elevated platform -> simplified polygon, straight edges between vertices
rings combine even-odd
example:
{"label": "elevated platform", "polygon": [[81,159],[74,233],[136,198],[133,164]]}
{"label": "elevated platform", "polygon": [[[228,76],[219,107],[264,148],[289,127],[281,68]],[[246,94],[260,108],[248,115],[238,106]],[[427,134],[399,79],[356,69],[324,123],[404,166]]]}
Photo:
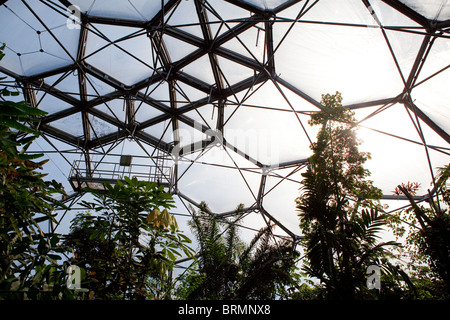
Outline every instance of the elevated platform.
{"label": "elevated platform", "polygon": [[72,187],[76,191],[80,191],[84,188],[89,188],[97,190],[105,190],[104,183],[107,182],[113,185],[119,180],[124,181],[124,177],[134,178],[135,177],[140,180],[155,182],[169,188],[173,185],[173,171],[171,166],[164,165],[161,160],[155,162],[159,165],[150,164],[132,164],[132,156],[122,156],[118,163],[105,161],[98,162],[94,161],[90,161],[91,170],[89,170],[86,161],[78,160],[73,163],[69,177],[69,181]]}

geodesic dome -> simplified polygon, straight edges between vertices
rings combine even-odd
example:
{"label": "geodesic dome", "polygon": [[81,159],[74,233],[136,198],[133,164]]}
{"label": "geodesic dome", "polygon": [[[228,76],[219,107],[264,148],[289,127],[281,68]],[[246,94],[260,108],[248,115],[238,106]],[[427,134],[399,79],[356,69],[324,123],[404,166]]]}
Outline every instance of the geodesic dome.
{"label": "geodesic dome", "polygon": [[114,179],[122,175],[133,175],[160,181],[175,195],[180,220],[189,216],[190,207],[205,201],[217,216],[231,216],[239,202],[245,207],[240,223],[251,231],[274,222],[276,235],[296,239],[301,238],[294,200],[298,195],[301,178],[317,129],[308,125],[309,114],[320,110],[321,94],[341,92],[344,105],[354,111],[359,122],[358,135],[364,141],[360,149],[373,154],[367,165],[375,185],[383,190],[390,211],[405,205],[392,191],[399,183],[413,181],[421,183],[420,200],[427,196],[437,167],[449,163],[450,117],[448,81],[450,77],[450,5],[447,1],[387,0],[166,0],[157,1],[131,0],[114,1],[98,0],[10,0],[0,2],[0,42],[6,43],[5,56],[0,65],[1,84],[19,90],[24,100],[47,113],[36,126],[43,134],[34,147],[35,152],[44,152],[51,161],[45,169],[56,180],[64,182],[72,205],[80,195],[74,182],[95,183],[100,179]]}

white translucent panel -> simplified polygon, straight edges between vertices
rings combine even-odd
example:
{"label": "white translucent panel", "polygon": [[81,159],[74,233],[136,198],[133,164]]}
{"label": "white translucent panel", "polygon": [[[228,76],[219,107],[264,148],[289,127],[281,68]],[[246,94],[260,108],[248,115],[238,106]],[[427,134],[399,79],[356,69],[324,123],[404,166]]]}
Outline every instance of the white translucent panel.
{"label": "white translucent panel", "polygon": [[[125,40],[117,41],[112,40],[108,41],[96,34],[91,32],[89,33],[86,48],[87,62],[96,68],[106,73],[112,77],[122,82],[126,85],[130,85],[151,76],[157,67],[154,63],[152,52],[151,43],[146,34],[142,35],[137,35],[140,29],[128,28],[130,38]],[[112,32],[115,30],[123,32],[123,29],[119,27],[108,26],[108,27],[97,28],[103,35],[105,31]]]}
{"label": "white translucent panel", "polygon": [[239,7],[231,4],[226,1],[218,0],[212,0],[207,2],[210,4],[205,6],[205,10],[207,14],[208,19],[212,37],[215,39],[227,32],[238,24],[236,21],[243,18],[247,19],[250,13],[246,10]]}
{"label": "white translucent panel", "polygon": [[[377,25],[373,17],[362,1],[356,0],[322,0],[313,4],[310,9],[302,18],[302,20],[328,22],[334,22],[354,24],[359,25],[372,26]],[[280,14],[283,15],[288,11],[284,11]],[[303,3],[299,4],[303,7]],[[298,14],[298,10],[297,12],[294,14]]]}
{"label": "white translucent panel", "polygon": [[[361,148],[365,151],[370,152],[374,158],[370,163],[374,177],[379,177],[376,181],[382,189],[390,194],[393,189],[387,190],[387,188],[395,183],[394,179],[388,180],[391,170],[399,170],[397,181],[401,179],[403,180],[397,183],[412,181],[417,174],[419,181],[422,185],[421,193],[425,193],[431,178],[427,161],[425,148],[418,131],[423,133],[426,145],[430,147],[428,152],[431,156],[433,171],[437,167],[449,162],[448,147],[448,143],[421,120],[418,125],[413,111],[408,111],[401,105],[396,105],[361,123],[364,127],[380,131],[378,132],[372,130],[362,129],[358,129],[358,137],[362,139],[363,143]],[[393,169],[388,168],[388,158],[391,157]],[[382,177],[383,172],[389,172],[386,177]],[[381,159],[386,159],[385,168]],[[414,123],[411,121],[410,116],[414,119]],[[399,139],[401,138],[409,140],[408,141]],[[402,167],[403,160],[405,168]],[[385,182],[389,180],[389,185]]]}
{"label": "white translucent panel", "polygon": [[165,21],[168,25],[179,28],[184,31],[192,34],[198,37],[203,38],[201,27],[200,27],[197,13],[194,1],[180,1],[171,12],[166,15]]}
{"label": "white translucent panel", "polygon": [[297,95],[293,92],[282,85],[271,81],[268,81],[263,84],[255,85],[251,90],[237,94],[238,102],[236,103],[249,107],[257,107],[269,109],[282,110],[290,112],[298,111],[308,113],[312,111],[318,111],[317,107],[314,106]]}
{"label": "white translucent panel", "polygon": [[[189,164],[181,164],[179,170],[184,173],[178,183],[179,190],[188,190],[187,195],[197,202],[205,201],[215,213],[219,213],[234,210],[241,202],[245,206],[251,206],[255,201],[253,194],[258,188],[259,184],[259,176],[254,173],[253,177],[247,176],[245,181],[237,169],[229,169],[215,166],[199,164],[193,164],[188,168]],[[223,157],[227,155],[216,155],[219,157]],[[216,148],[213,152],[221,150]],[[250,188],[246,185],[250,185]]]}
{"label": "white translucent panel", "polygon": [[68,103],[61,100],[55,97],[50,94],[41,94],[41,97],[37,96],[37,107],[42,110],[48,113],[48,115],[62,111],[74,107]]}
{"label": "white translucent panel", "polygon": [[[294,97],[292,92],[280,84],[276,85],[270,81],[261,85],[255,86],[254,90],[240,93],[236,95],[237,100],[236,105],[230,104],[225,111],[226,127],[236,131],[234,135],[237,141],[241,140],[238,135],[240,131],[245,132],[249,135],[253,131],[254,140],[256,144],[247,146],[245,148],[261,148],[258,152],[268,161],[269,154],[264,154],[273,152],[272,156],[276,156],[280,162],[285,162],[294,160],[297,155],[302,159],[310,153],[309,147],[310,141],[314,141],[318,128],[312,127],[308,125],[309,115],[310,111],[317,111],[317,109],[298,96]],[[269,163],[273,165],[278,164],[274,157]],[[264,142],[270,135],[270,143],[264,146]],[[269,146],[276,146],[272,151]],[[250,121],[254,127],[249,127]],[[239,128],[240,122],[244,124]],[[276,132],[274,136],[270,132]]]}
{"label": "white translucent panel", "polygon": [[[432,180],[427,157],[424,146],[398,139],[394,139],[386,135],[361,128],[358,135],[363,138],[363,143],[360,148],[361,151],[367,151],[371,153],[372,159],[366,162],[365,167],[370,170],[371,174],[370,179],[374,181],[374,185],[381,189],[385,195],[392,195],[395,187],[401,183],[405,183],[409,181],[421,183],[422,187],[419,193],[425,193]],[[448,162],[449,156],[430,150],[436,160],[431,164],[434,169]]]}
{"label": "white translucent panel", "polygon": [[210,128],[214,130],[216,128],[218,111],[216,107],[212,104],[208,104],[208,105],[203,106],[192,111],[185,113],[185,115],[199,123]]}
{"label": "white translucent panel", "polygon": [[[277,112],[256,108],[240,107],[235,113],[233,117],[229,120],[224,132],[225,139],[234,146],[246,154],[266,165],[276,165],[288,161],[306,158],[310,152],[309,147],[310,143],[305,134],[302,128],[301,123],[305,125],[309,117],[302,116],[284,112]],[[226,109],[226,115],[228,115],[228,109]]]}
{"label": "white translucent panel", "polygon": [[[448,81],[450,74],[450,69],[446,69],[430,78],[413,89],[412,93],[412,97],[418,107],[443,129],[447,132],[450,130],[450,110],[448,107],[448,102],[450,98],[450,93],[448,89]],[[424,75],[429,73],[430,68],[432,68],[432,62],[431,62],[424,71]],[[445,58],[443,57],[440,60],[441,64]],[[444,55],[444,52],[440,53]]]}
{"label": "white translucent panel", "polygon": [[72,188],[68,180],[69,175],[71,168],[71,164],[76,160],[80,160],[80,154],[65,151],[73,151],[73,146],[67,144],[57,139],[54,139],[47,135],[44,137],[46,138],[40,137],[31,144],[28,150],[30,152],[42,153],[46,152],[43,158],[39,160],[49,159],[50,161],[43,165],[43,171],[46,175],[45,180],[48,181],[55,180],[62,184],[67,194],[72,194]]}
{"label": "white translucent panel", "polygon": [[[55,21],[48,20],[48,27],[56,27],[62,20],[62,15],[59,19],[58,14],[41,3],[35,2],[30,5],[30,6],[33,11],[29,10],[21,1],[8,1],[8,3],[1,6],[0,11],[5,23],[1,31],[8,31],[3,34],[7,37],[11,36],[10,32],[16,32],[23,33],[24,31],[28,32],[31,30],[36,32],[36,31],[44,29],[42,25],[36,17],[35,14],[38,16],[54,18]],[[5,22],[7,21],[11,22],[11,24]]]}
{"label": "white translucent panel", "polygon": [[371,0],[370,2],[371,8],[375,11],[376,16],[383,26],[394,26],[421,27],[417,23],[412,20],[405,15],[402,14],[398,11],[393,9],[388,5],[381,0]]}
{"label": "white translucent panel", "polygon": [[112,87],[104,82],[103,82],[92,76],[88,75],[86,75],[86,82],[87,100],[91,100],[115,91],[115,88]]}
{"label": "white translucent panel", "polygon": [[377,130],[400,137],[416,141],[420,141],[420,138],[414,125],[409,116],[408,112],[402,104],[396,104],[388,108],[383,108],[383,106],[378,106],[359,110],[355,110],[355,115],[361,126]]}
{"label": "white translucent panel", "polygon": [[133,0],[127,1],[122,1],[118,0],[114,1],[108,0],[73,0],[72,4],[79,6],[80,10],[90,15],[121,19],[126,19],[148,21],[152,19],[162,8],[169,0],[159,1]]}
{"label": "white translucent panel", "polygon": [[111,117],[120,121],[124,122],[126,118],[126,102],[122,99],[115,99],[103,103],[95,107],[94,109],[101,111]]}
{"label": "white translucent panel", "polygon": [[243,171],[247,171],[252,173],[256,173],[258,174],[262,172],[261,168],[259,163],[255,163],[254,161],[255,160],[250,158],[248,159],[240,153],[240,150],[235,150],[231,144],[227,144],[226,148],[227,154],[230,158],[233,163],[234,166],[239,168]]}
{"label": "white translucent panel", "polygon": [[[219,167],[221,168],[236,169],[237,162],[240,157],[230,150],[219,145],[210,145],[202,150],[190,154],[183,157],[182,161],[185,162],[182,172],[188,169],[188,165],[192,163],[201,164],[207,166]],[[239,162],[239,164],[245,163],[245,165],[250,165],[245,161]]]}
{"label": "white translucent panel", "polygon": [[174,62],[180,60],[198,49],[198,47],[196,47],[187,43],[172,37],[165,35],[163,37],[164,44],[167,48],[168,54],[172,62]]}
{"label": "white translucent panel", "polygon": [[[227,219],[231,222],[235,221],[238,226],[242,226],[242,228],[237,228],[238,235],[246,244],[250,243],[261,229],[266,228],[267,226],[268,219],[258,212],[250,212],[238,217],[240,218],[236,221],[237,217],[230,217]],[[279,235],[277,228],[273,228],[275,234]]]}
{"label": "white translucent panel", "polygon": [[[419,102],[418,101],[417,106],[430,118],[431,118],[434,123],[436,123],[439,128],[444,130],[447,134],[450,128],[450,116],[448,110],[447,111],[447,112],[439,110],[435,108],[431,108],[428,106]],[[447,139],[447,144],[442,144],[439,146],[444,146],[448,148],[448,141]],[[450,158],[448,162],[450,163]]]}
{"label": "white translucent panel", "polygon": [[[425,194],[429,184],[432,180],[425,148],[415,125],[411,120],[410,115],[416,121],[415,116],[410,110],[409,114],[404,106],[397,104],[360,123],[362,127],[357,130],[358,137],[363,141],[360,150],[371,153],[372,159],[368,161],[366,166],[372,173],[370,179],[374,180],[374,184],[383,190],[384,194],[391,195],[398,184],[412,181],[422,183],[419,193]],[[420,121],[420,129],[423,133],[427,144],[431,146],[448,147],[448,144],[424,123]],[[433,170],[449,161],[449,156],[444,152],[440,152],[429,149],[429,153],[431,157]],[[374,107],[356,111],[356,116],[360,121],[380,108]]]}
{"label": "white translucent panel", "polygon": [[238,6],[233,5],[227,1],[217,0],[209,0],[206,2],[210,5],[205,6],[208,14],[209,21],[212,22],[218,21],[223,22],[231,22],[234,20],[244,18],[248,18],[251,13],[248,11]]}
{"label": "white translucent panel", "polygon": [[215,81],[210,61],[208,55],[203,55],[203,56],[196,60],[190,64],[183,68],[183,71],[188,74],[195,77],[204,82],[212,85]]}
{"label": "white translucent panel", "polygon": [[435,94],[440,94],[448,99],[449,93],[441,90],[449,90],[445,89],[441,86],[441,87],[429,89],[426,93],[420,89],[425,89],[425,87],[419,88],[415,91],[414,96],[416,99],[416,104],[419,108],[422,111],[434,122],[442,129],[448,132],[450,129],[450,112],[447,107],[446,100],[441,100],[436,97]]}
{"label": "white translucent panel", "polygon": [[209,137],[201,131],[201,125],[194,124],[194,128],[186,123],[179,122],[177,130],[173,134],[179,138],[179,146],[184,148],[180,153],[192,152],[192,147],[190,146],[197,146],[198,149],[202,146],[201,142]]}
{"label": "white translucent panel", "polygon": [[18,74],[27,76],[42,73],[51,69],[68,65],[73,63],[76,56],[79,34],[79,30],[68,28],[66,24],[67,18],[55,12],[39,2],[34,2],[30,7],[38,17],[48,17],[43,25],[20,1],[8,1],[8,7],[0,6],[0,13],[3,23],[1,41],[7,45],[5,52],[6,54],[0,65]]}
{"label": "white translucent panel", "polygon": [[[264,63],[265,38],[265,34],[264,29],[254,27],[241,33],[223,44],[222,47],[232,50],[246,57],[256,61],[260,63]],[[263,26],[262,24],[258,24],[259,27]]]}
{"label": "white translucent panel", "polygon": [[142,93],[147,97],[160,103],[167,105],[169,105],[170,100],[168,83],[164,81],[160,81],[162,82],[155,83],[140,91]]}
{"label": "white translucent panel", "polygon": [[431,77],[435,74],[440,72],[446,68],[450,65],[450,39],[444,38],[437,38],[433,41],[432,46],[424,63],[421,69],[416,83],[419,83]]}
{"label": "white translucent panel", "polygon": [[407,80],[420,49],[424,36],[412,33],[405,32],[399,31],[391,31],[387,30],[386,33],[389,43],[392,48],[393,52],[402,72],[404,79]]}
{"label": "white translucent panel", "polygon": [[[387,45],[380,30],[371,28],[349,27],[337,27],[331,28],[320,25],[302,24],[296,24],[276,52],[278,60],[276,62],[277,74],[314,99],[320,101],[322,94],[327,93],[341,92],[344,99],[344,104],[348,104],[394,97],[403,91],[403,83]],[[280,41],[287,30],[287,25],[275,25],[274,30],[275,38]]]}
{"label": "white translucent panel", "polygon": [[291,167],[290,169],[279,170],[275,170],[269,173],[265,187],[265,193],[263,203],[264,208],[287,228],[296,235],[301,235],[302,233],[299,227],[299,220],[295,200],[300,194],[299,188],[302,186],[296,181],[301,181],[300,172],[290,176],[293,170]]}
{"label": "white translucent panel", "polygon": [[[118,144],[111,152],[116,155],[132,155],[133,157],[132,163],[136,162],[141,163],[147,160],[147,164],[152,162],[148,159],[149,155],[157,154],[154,148],[145,144],[139,144],[132,139],[125,139]],[[101,154],[100,157],[104,157]],[[97,159],[100,160],[101,158]]]}
{"label": "white translucent panel", "polygon": [[450,5],[448,1],[438,0],[429,0],[425,1],[411,0],[400,0],[400,1],[427,18],[433,20],[446,20],[450,18]]}
{"label": "white translucent panel", "polygon": [[277,89],[279,89],[281,94],[282,94],[283,98],[286,102],[286,104],[280,100],[278,105],[276,106],[282,109],[284,108],[290,111],[294,110],[300,113],[306,114],[310,114],[311,112],[318,111],[317,105],[311,103],[307,101],[296,93],[291,90],[280,84],[277,84]]}
{"label": "white translucent panel", "polygon": [[137,100],[136,102],[135,100],[135,118],[137,122],[141,123],[153,118],[159,116],[163,114],[160,110],[157,109],[153,106],[141,101]]}
{"label": "white translucent panel", "polygon": [[89,122],[91,134],[91,139],[93,140],[107,135],[118,131],[117,127],[95,116],[91,115],[89,115]]}
{"label": "white translucent panel", "polygon": [[[187,172],[192,164],[201,165],[205,167],[212,167],[220,169],[235,170],[239,173],[244,183],[248,184],[249,191],[256,196],[259,189],[259,186],[261,169],[253,163],[234,151],[232,148],[217,144],[212,144],[199,151],[183,154],[180,160],[180,164],[179,177],[184,177],[185,172]],[[190,189],[183,189],[188,192]]]}
{"label": "white translucent panel", "polygon": [[176,96],[177,104],[178,102],[181,106],[183,105],[190,104],[198,100],[203,99],[207,97],[207,93],[206,93],[184,83],[180,81],[177,81],[174,87],[176,92]]}
{"label": "white translucent panel", "polygon": [[65,74],[61,74],[45,78],[45,83],[54,88],[79,100],[80,99],[80,95],[78,78],[77,71]]}
{"label": "white translucent panel", "polygon": [[[51,32],[46,30],[42,29],[40,34],[41,38],[42,48],[47,55],[51,56],[56,59],[62,60],[66,62],[66,64],[70,63],[74,63],[78,47],[79,31],[73,30],[66,27],[68,26],[64,24],[59,26],[51,28]],[[60,60],[57,64],[63,64]]]}
{"label": "white translucent panel", "polygon": [[217,59],[222,77],[224,77],[224,86],[232,86],[237,83],[241,81],[249,78],[254,75],[254,70],[243,66],[237,63],[225,58],[217,57]]}
{"label": "white translucent panel", "polygon": [[138,36],[146,33],[144,30],[139,28],[117,26],[113,25],[101,24],[91,24],[89,30],[88,38],[89,48],[86,48],[86,52],[85,55],[89,55],[94,49],[98,49],[97,50],[103,46],[116,42],[118,45],[121,41],[133,36]]}
{"label": "white translucent panel", "polygon": [[83,126],[81,115],[80,113],[75,113],[75,114],[68,116],[50,123],[49,122],[50,126],[54,127],[73,136],[77,137],[81,137],[84,135]]}
{"label": "white translucent panel", "polygon": [[173,143],[174,141],[172,126],[172,125],[168,119],[167,121],[159,122],[159,123],[144,129],[143,132],[144,132],[163,142],[168,143]]}

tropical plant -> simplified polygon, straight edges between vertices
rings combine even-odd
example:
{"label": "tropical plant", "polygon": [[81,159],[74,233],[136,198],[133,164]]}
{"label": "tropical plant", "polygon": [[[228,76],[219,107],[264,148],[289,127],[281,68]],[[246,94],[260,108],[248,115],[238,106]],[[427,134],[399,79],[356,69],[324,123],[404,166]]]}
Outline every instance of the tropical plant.
{"label": "tropical plant", "polygon": [[242,270],[239,285],[236,291],[234,298],[245,300],[285,299],[289,297],[288,289],[296,285],[297,279],[295,273],[297,269],[295,264],[299,254],[295,250],[295,246],[291,240],[275,240],[272,231],[273,226],[270,225],[265,228],[262,228],[254,237],[246,249],[239,257],[239,264]]}
{"label": "tropical plant", "polygon": [[65,244],[74,250],[73,263],[84,270],[85,278],[82,283],[83,288],[91,290],[90,298],[101,299],[160,299],[170,297],[171,283],[170,274],[177,258],[182,256],[193,257],[193,252],[187,245],[192,241],[179,231],[175,218],[167,211],[175,206],[171,194],[165,192],[162,186],[158,185],[154,182],[142,181],[125,177],[125,182],[119,181],[113,185],[105,183],[106,191],[90,190],[95,200],[91,202],[83,201],[82,205],[90,211],[86,213],[79,213],[72,222],[70,232],[66,237]]}
{"label": "tropical plant", "polygon": [[191,228],[197,239],[199,248],[197,260],[186,273],[179,279],[180,283],[178,292],[178,296],[184,299],[210,299],[214,300],[235,299],[273,299],[285,293],[287,287],[293,285],[293,272],[295,268],[296,253],[291,240],[274,243],[271,226],[261,229],[247,246],[238,236],[238,222],[243,205],[239,205],[236,210],[237,219],[232,221],[222,218],[217,218],[212,215],[207,205],[203,202],[200,206],[198,213],[194,214],[190,224]]}
{"label": "tropical plant", "polygon": [[327,94],[322,96],[321,111],[311,115],[310,125],[321,125],[316,142],[311,145],[313,155],[308,159],[306,171],[303,175],[301,194],[296,200],[300,219],[300,226],[304,234],[304,245],[306,256],[305,271],[308,276],[318,279],[324,287],[324,297],[330,299],[351,299],[362,298],[367,295],[366,284],[366,268],[371,265],[384,266],[386,271],[393,271],[385,262],[388,255],[386,247],[398,245],[393,241],[379,242],[380,234],[387,222],[387,215],[382,213],[382,208],[378,200],[382,195],[381,190],[373,186],[373,182],[368,179],[370,172],[362,166],[370,158],[370,154],[358,151],[359,142],[355,133],[356,122],[353,112],[343,107],[341,94],[337,92],[333,95]]}
{"label": "tropical plant", "polygon": [[[424,205],[415,201],[413,197],[416,193],[419,187],[418,183],[402,183],[395,189],[395,194],[399,195],[404,194],[412,206],[399,212],[391,217],[391,223],[396,234],[400,237],[406,236],[406,243],[410,260],[409,266],[418,287],[422,289],[422,298],[428,298],[441,299],[450,297],[450,217],[449,213],[450,199],[450,191],[448,187],[448,183],[450,176],[450,164],[438,169],[438,174],[435,182],[433,191],[430,191],[430,196],[427,201],[428,205]],[[408,227],[404,228],[405,222],[408,223]],[[431,279],[433,279],[433,285],[429,284]]]}
{"label": "tropical plant", "polygon": [[[19,92],[11,92],[5,87],[0,92],[0,244],[0,296],[4,299],[20,299],[57,298],[61,292],[70,297],[70,293],[64,286],[65,273],[62,266],[56,261],[61,258],[62,248],[58,247],[59,239],[57,234],[44,231],[43,226],[48,223],[55,222],[54,215],[54,209],[63,205],[54,197],[63,196],[64,192],[61,185],[55,181],[44,181],[45,174],[39,171],[48,160],[36,161],[43,155],[39,154],[29,155],[27,150],[40,133],[26,124],[37,121],[45,112],[31,107],[23,102],[8,101],[3,97],[17,96]],[[4,55],[1,51],[4,45],[0,49],[0,60]]]}

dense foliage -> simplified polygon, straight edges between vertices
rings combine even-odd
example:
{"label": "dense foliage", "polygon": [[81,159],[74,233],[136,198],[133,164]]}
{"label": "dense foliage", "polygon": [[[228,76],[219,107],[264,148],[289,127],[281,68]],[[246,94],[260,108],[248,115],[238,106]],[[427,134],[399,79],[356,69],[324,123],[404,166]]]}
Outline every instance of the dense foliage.
{"label": "dense foliage", "polygon": [[313,154],[308,160],[307,169],[303,176],[301,195],[297,200],[301,228],[305,236],[304,243],[306,254],[305,271],[308,276],[318,279],[323,286],[323,297],[329,299],[348,299],[365,298],[368,294],[366,283],[366,271],[369,266],[375,265],[393,271],[385,258],[389,255],[387,249],[398,244],[393,242],[379,242],[380,234],[387,222],[387,216],[382,212],[382,208],[378,200],[382,195],[380,190],[373,186],[372,181],[368,180],[369,171],[362,165],[371,156],[358,150],[359,142],[355,134],[356,121],[352,112],[344,108],[341,103],[342,99],[340,94],[322,96],[322,110],[311,116],[310,125],[321,125],[316,142],[311,145]]}
{"label": "dense foliage", "polygon": [[[416,202],[413,197],[420,186],[416,183],[401,183],[394,192],[398,195],[405,195],[412,206],[407,209],[403,210],[391,217],[391,223],[397,236],[405,237],[406,251],[409,261],[407,265],[411,272],[417,288],[416,293],[418,299],[437,299],[450,298],[450,217],[449,213],[450,199],[450,192],[448,185],[450,174],[450,164],[439,169],[437,178],[434,184],[433,192],[429,191],[430,196],[427,200],[427,206]],[[406,222],[408,228],[404,227]]]}
{"label": "dense foliage", "polygon": [[[214,217],[205,203],[201,203],[198,213],[194,215],[190,224],[198,243],[198,259],[180,280],[181,285],[178,291],[179,296],[184,299],[211,299],[215,300],[230,299],[251,300],[274,299],[282,297],[287,294],[286,289],[295,283],[295,260],[298,254],[292,242],[281,240],[275,241],[271,232],[271,227],[263,228],[257,233],[249,244],[245,244],[239,237],[237,232],[238,222]],[[242,205],[235,209],[239,220],[239,215]]]}
{"label": "dense foliage", "polygon": [[43,298],[52,297],[60,293],[70,294],[64,284],[64,277],[65,273],[61,265],[57,263],[63,250],[57,246],[59,239],[57,235],[44,228],[54,220],[54,209],[63,205],[55,200],[55,196],[60,196],[64,194],[60,184],[55,181],[44,181],[45,174],[39,171],[48,160],[37,160],[43,155],[30,155],[26,152],[31,143],[39,136],[39,132],[30,128],[26,123],[32,123],[39,120],[39,116],[45,115],[43,111],[32,108],[23,102],[6,101],[5,97],[16,96],[18,92],[10,92],[6,87],[0,91],[0,240],[0,297],[4,299]]}
{"label": "dense foliage", "polygon": [[125,184],[119,181],[114,185],[106,183],[106,191],[91,190],[91,194],[95,196],[95,201],[81,203],[91,212],[78,214],[73,221],[70,233],[66,236],[65,244],[75,252],[71,262],[85,270],[86,276],[82,283],[83,287],[90,290],[89,298],[104,299],[158,299],[167,298],[171,288],[171,282],[170,273],[173,269],[174,262],[183,254],[190,258],[193,253],[188,245],[191,241],[179,231],[175,218],[167,210],[174,207],[172,196],[163,190],[163,186],[159,186],[154,182],[142,181],[126,178]]}
{"label": "dense foliage", "polygon": [[[242,206],[237,207],[235,220],[214,217],[204,202],[192,216],[190,226],[196,238],[198,249],[195,253],[188,245],[192,242],[178,228],[175,218],[169,211],[174,208],[174,198],[155,183],[126,178],[113,184],[105,184],[106,191],[84,190],[93,200],[81,202],[86,209],[73,218],[69,235],[58,235],[48,228],[55,220],[55,209],[65,206],[55,199],[65,196],[59,182],[46,180],[42,171],[47,160],[40,160],[43,155],[29,155],[26,150],[40,134],[32,126],[45,113],[22,102],[7,101],[8,97],[19,94],[2,87],[0,96],[0,299],[291,299],[450,299],[450,221],[448,209],[450,202],[449,188],[450,166],[441,168],[426,205],[413,200],[417,184],[400,184],[395,193],[405,195],[410,202],[410,207],[390,217],[385,214],[380,203],[381,191],[368,179],[370,174],[364,165],[371,155],[360,151],[355,129],[357,125],[353,113],[342,106],[340,93],[323,95],[322,110],[311,116],[310,124],[321,126],[303,177],[300,196],[296,200],[301,229],[305,235],[302,244],[305,255],[300,257],[294,242],[273,237],[271,225],[259,231],[247,245],[240,238],[238,232]],[[391,241],[380,243],[380,235],[389,223],[398,237],[406,237],[405,247]],[[374,266],[381,268],[381,288],[370,291],[367,270]],[[178,277],[171,276],[176,260],[182,257],[191,262],[189,268]],[[395,264],[394,248],[406,253],[409,261],[405,267],[409,275]],[[68,273],[74,265],[82,272],[75,287],[67,283]],[[302,273],[296,268],[300,260],[303,267]]]}

